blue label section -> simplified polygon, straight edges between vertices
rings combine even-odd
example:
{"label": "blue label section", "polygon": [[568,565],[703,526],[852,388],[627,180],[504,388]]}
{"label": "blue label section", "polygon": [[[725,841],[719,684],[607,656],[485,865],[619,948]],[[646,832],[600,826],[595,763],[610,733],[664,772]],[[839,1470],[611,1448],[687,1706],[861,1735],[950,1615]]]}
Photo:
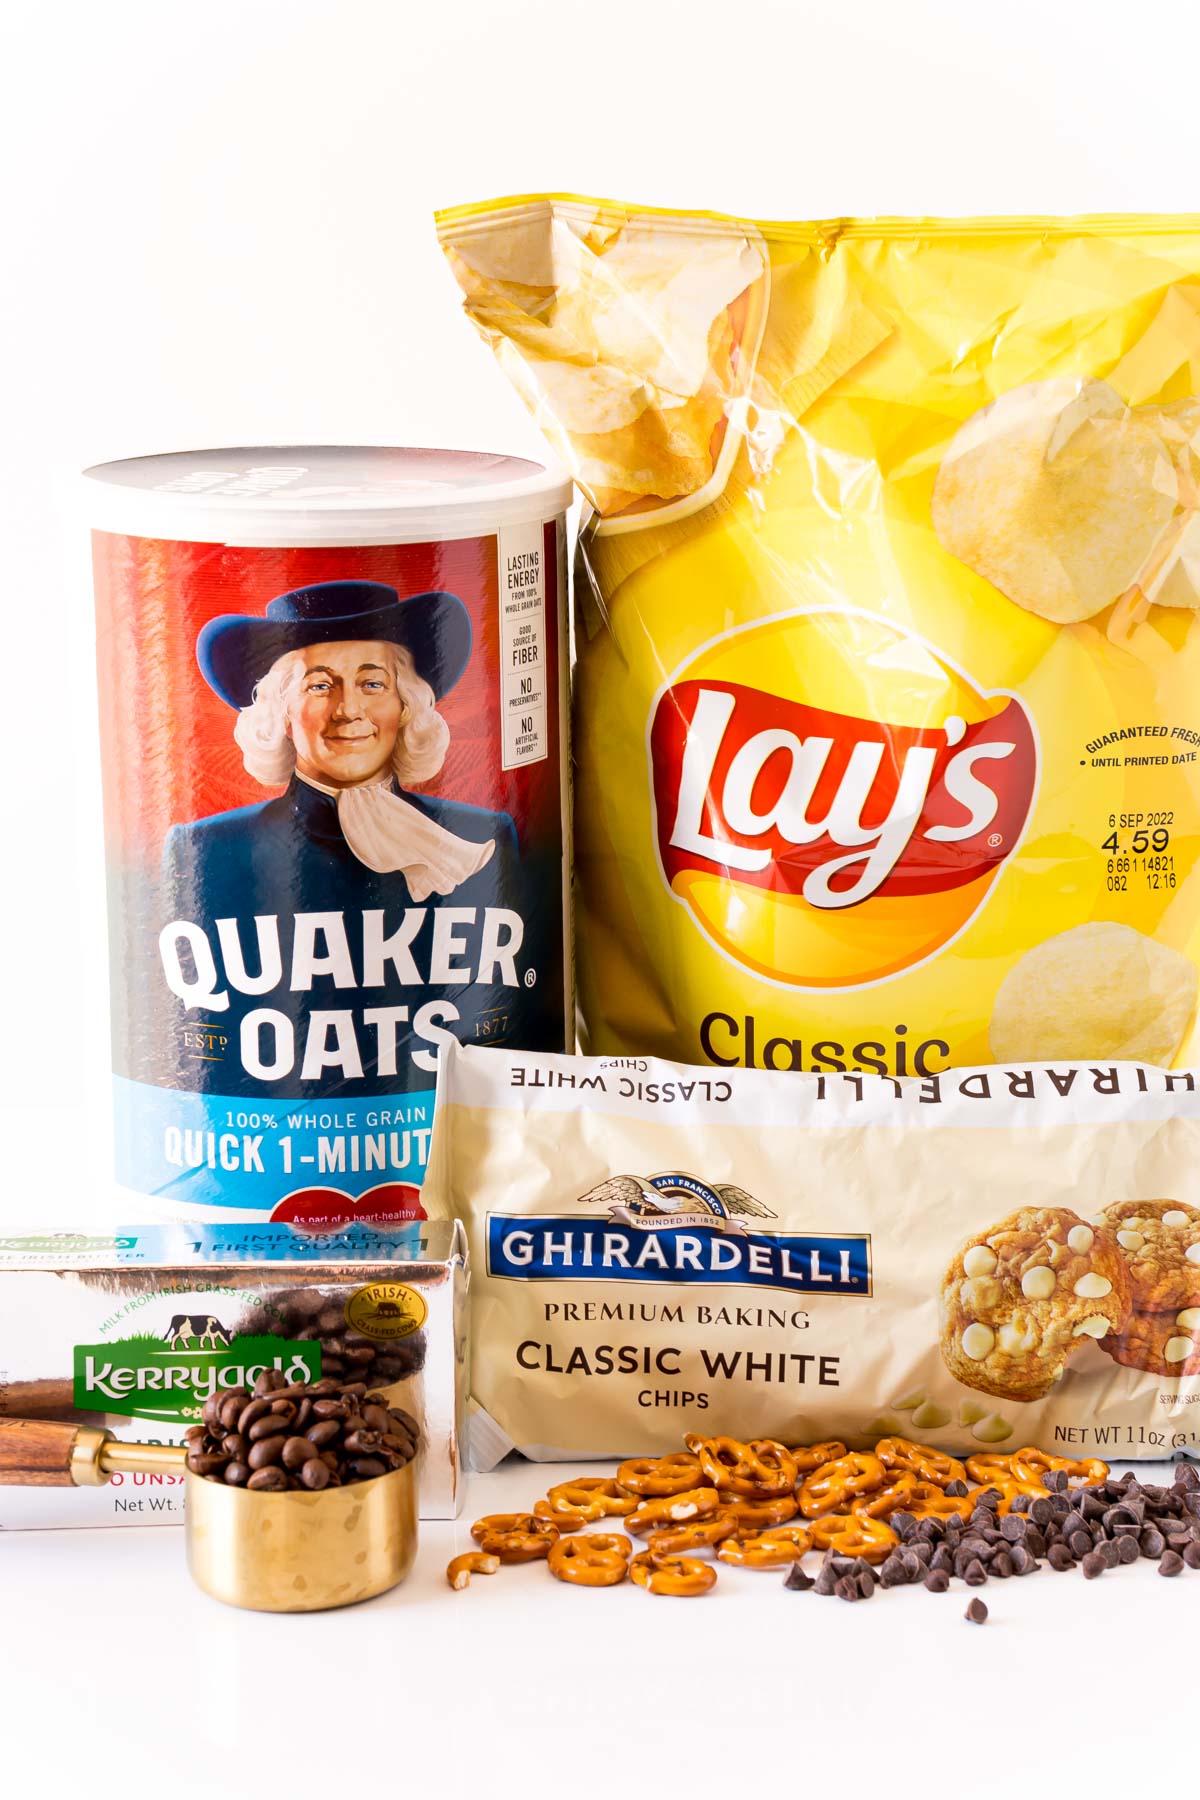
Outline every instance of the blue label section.
{"label": "blue label section", "polygon": [[371,1098],[308,1104],[164,1089],[114,1076],[114,1100],[117,1180],[136,1190],[180,1207],[223,1207],[269,1213],[282,1201],[312,1188],[360,1198],[390,1184],[422,1185],[428,1157],[434,1102],[434,1089]]}
{"label": "blue label section", "polygon": [[329,1265],[339,1263],[410,1263],[430,1254],[439,1260],[445,1251],[422,1236],[432,1228],[420,1221],[378,1232],[369,1225],[350,1224],[340,1230],[315,1237],[284,1224],[204,1223],[189,1221],[128,1228],[103,1236],[62,1233],[0,1237],[0,1256],[15,1266],[69,1267],[76,1259],[82,1267],[183,1266],[219,1263],[310,1262]]}
{"label": "blue label section", "polygon": [[869,1238],[865,1236],[788,1235],[749,1233],[698,1226],[641,1229],[607,1221],[491,1215],[487,1222],[488,1273],[493,1276],[525,1280],[635,1281],[655,1283],[767,1287],[811,1294],[865,1295],[871,1292]]}

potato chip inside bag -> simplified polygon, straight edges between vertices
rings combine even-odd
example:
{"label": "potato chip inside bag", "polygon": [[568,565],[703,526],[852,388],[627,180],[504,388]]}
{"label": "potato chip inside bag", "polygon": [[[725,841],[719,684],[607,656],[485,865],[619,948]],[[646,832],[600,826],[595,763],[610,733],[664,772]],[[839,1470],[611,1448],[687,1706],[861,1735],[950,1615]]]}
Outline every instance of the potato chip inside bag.
{"label": "potato chip inside bag", "polygon": [[577,553],[574,727],[576,934],[581,1039],[588,1050],[792,1070],[927,1074],[995,1059],[1195,1061],[1200,898],[1200,217],[760,223],[565,197],[474,205],[439,214],[439,233],[472,321],[489,341],[588,501]]}

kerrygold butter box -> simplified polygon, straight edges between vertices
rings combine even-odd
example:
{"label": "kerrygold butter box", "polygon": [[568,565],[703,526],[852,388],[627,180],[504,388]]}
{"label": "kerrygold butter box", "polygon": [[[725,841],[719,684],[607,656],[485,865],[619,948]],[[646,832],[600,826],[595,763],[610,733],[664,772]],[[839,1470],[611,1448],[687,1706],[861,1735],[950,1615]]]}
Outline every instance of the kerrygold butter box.
{"label": "kerrygold butter box", "polygon": [[[461,1418],[465,1390],[467,1263],[464,1233],[456,1222],[440,1222],[380,1233],[360,1226],[316,1239],[281,1225],[136,1225],[108,1234],[48,1233],[0,1237],[0,1417],[56,1419],[107,1429],[125,1440],[179,1443],[211,1392],[252,1383],[262,1368],[275,1367],[291,1380],[363,1379],[418,1418],[424,1435],[418,1465],[422,1517],[453,1517],[461,1504]],[[184,1502],[182,1478],[120,1473],[100,1489],[0,1488],[0,1529],[181,1522]]]}

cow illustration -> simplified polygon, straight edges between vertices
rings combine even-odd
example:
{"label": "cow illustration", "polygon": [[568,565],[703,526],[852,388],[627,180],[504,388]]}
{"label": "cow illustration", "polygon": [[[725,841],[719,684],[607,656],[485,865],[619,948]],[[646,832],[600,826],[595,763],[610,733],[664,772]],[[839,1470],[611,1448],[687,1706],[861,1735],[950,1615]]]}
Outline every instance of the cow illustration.
{"label": "cow illustration", "polygon": [[403,1310],[398,1303],[388,1300],[379,1300],[373,1310],[376,1317],[384,1319],[398,1319],[404,1316]]}
{"label": "cow illustration", "polygon": [[171,1350],[185,1350],[189,1348],[188,1339],[196,1339],[194,1347],[203,1350],[215,1350],[228,1348],[231,1342],[230,1335],[213,1315],[175,1315],[165,1336],[165,1340]]}

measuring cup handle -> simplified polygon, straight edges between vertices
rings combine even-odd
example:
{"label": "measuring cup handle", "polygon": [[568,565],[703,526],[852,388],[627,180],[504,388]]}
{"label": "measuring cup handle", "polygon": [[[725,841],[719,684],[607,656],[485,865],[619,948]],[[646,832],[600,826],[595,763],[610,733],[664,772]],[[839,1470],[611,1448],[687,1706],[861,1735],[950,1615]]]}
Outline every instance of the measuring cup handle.
{"label": "measuring cup handle", "polygon": [[[75,1486],[80,1462],[76,1448],[81,1436],[80,1427],[71,1424],[45,1420],[0,1419],[0,1485],[66,1487]],[[98,1433],[88,1433],[88,1437],[97,1437]]]}

